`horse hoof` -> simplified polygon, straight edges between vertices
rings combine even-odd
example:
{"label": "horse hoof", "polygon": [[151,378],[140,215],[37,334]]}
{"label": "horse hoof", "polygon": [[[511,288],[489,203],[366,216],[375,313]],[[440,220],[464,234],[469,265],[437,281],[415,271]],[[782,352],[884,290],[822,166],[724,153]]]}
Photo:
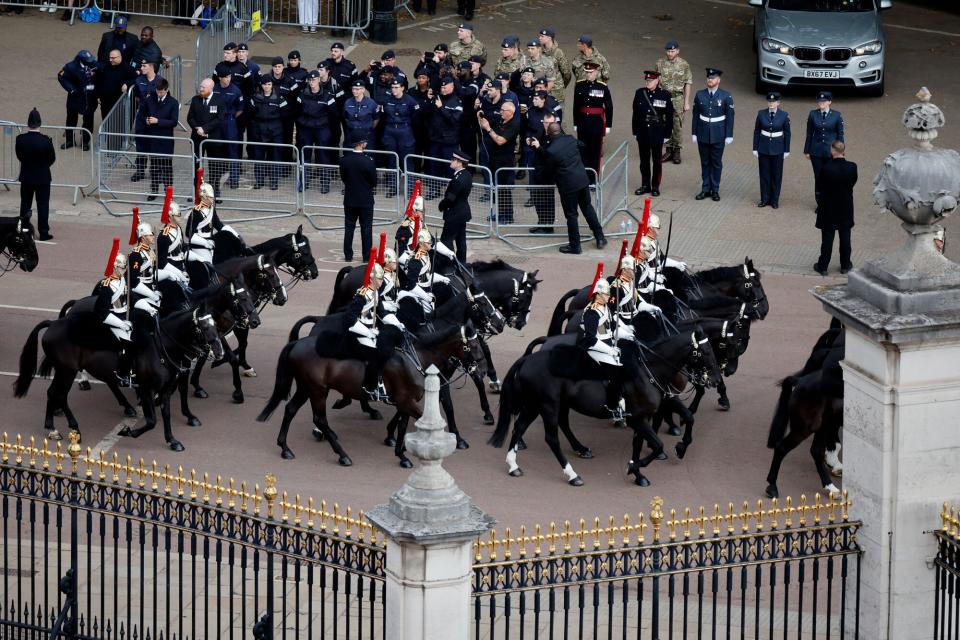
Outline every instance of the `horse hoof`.
{"label": "horse hoof", "polygon": [[350,457],[345,455],[339,458],[338,462],[341,466],[348,467],[353,465],[352,461]]}
{"label": "horse hoof", "polygon": [[656,457],[655,459],[661,461],[669,459],[665,452],[661,451]]}
{"label": "horse hoof", "polygon": [[383,444],[386,446],[391,447],[395,447],[396,445],[396,439],[388,436],[388,437],[384,439]]}
{"label": "horse hoof", "polygon": [[778,489],[776,485],[771,483],[767,487],[765,493],[768,498],[779,498],[779,494]]}
{"label": "horse hoof", "polygon": [[240,404],[244,403],[244,394],[241,392],[237,392],[235,391],[232,395],[232,399],[235,404]]}
{"label": "horse hoof", "polygon": [[185,450],[185,448],[183,444],[176,440],[172,440],[172,441],[168,443],[171,450],[175,452],[181,452]]}
{"label": "horse hoof", "polygon": [[645,487],[650,486],[650,481],[646,477],[641,474],[637,474],[637,476],[634,482],[637,486]]}
{"label": "horse hoof", "polygon": [[135,437],[129,427],[125,427],[119,431],[118,435],[122,437]]}
{"label": "horse hoof", "polygon": [[383,416],[382,415],[378,410],[372,409],[368,414],[371,420],[382,420]]}
{"label": "horse hoof", "polygon": [[314,427],[312,431],[312,434],[314,438],[318,441],[323,441],[324,439],[324,434],[321,430],[316,427]]}
{"label": "horse hoof", "polygon": [[501,390],[501,385],[500,381],[490,381],[488,387],[491,392],[495,394],[499,394]]}
{"label": "horse hoof", "polygon": [[288,448],[283,448],[282,451],[281,456],[283,459],[290,460],[295,458],[295,456],[293,452]]}
{"label": "horse hoof", "polygon": [[486,414],[483,418],[483,424],[486,425],[493,425],[495,422],[494,417],[490,414]]}
{"label": "horse hoof", "polygon": [[123,414],[125,417],[132,418],[137,417],[137,412],[135,408],[127,406],[123,410]]}
{"label": "horse hoof", "polygon": [[47,436],[46,436],[48,440],[53,441],[62,441],[62,436],[56,429],[52,429]]}
{"label": "horse hoof", "polygon": [[458,438],[457,441],[456,447],[458,450],[462,450],[469,449],[470,445],[469,444],[466,440],[462,438]]}
{"label": "horse hoof", "polygon": [[197,387],[192,395],[196,398],[203,399],[209,398],[209,394],[201,387]]}
{"label": "horse hoof", "polygon": [[519,467],[509,472],[509,475],[513,477],[521,477],[525,474],[524,473]]}
{"label": "horse hoof", "polygon": [[585,459],[594,459],[594,454],[590,449],[586,449],[577,453],[578,457]]}
{"label": "horse hoof", "polygon": [[244,377],[248,377],[250,378],[257,377],[257,372],[251,367],[252,368],[245,369],[241,371],[241,375]]}
{"label": "horse hoof", "polygon": [[580,476],[577,476],[572,479],[568,481],[568,484],[572,486],[583,486],[584,482]]}
{"label": "horse hoof", "polygon": [[681,442],[676,444],[675,448],[677,455],[679,459],[684,459],[687,448],[687,445]]}
{"label": "horse hoof", "polygon": [[671,426],[670,428],[669,426],[667,433],[672,436],[680,436],[684,433],[683,432],[679,427],[675,426]]}
{"label": "horse hoof", "polygon": [[342,398],[336,401],[332,404],[333,409],[339,410],[344,408],[348,406],[352,403],[352,400],[348,398]]}
{"label": "horse hoof", "polygon": [[830,472],[833,477],[842,477],[842,471],[843,473],[842,466],[841,467],[837,467],[833,468],[830,469]]}
{"label": "horse hoof", "polygon": [[404,458],[400,460],[400,467],[406,469],[412,468],[413,466],[412,462],[408,459]]}
{"label": "horse hoof", "polygon": [[187,425],[191,427],[200,427],[202,424],[200,420],[196,417],[192,416],[187,419]]}
{"label": "horse hoof", "polygon": [[90,382],[86,380],[83,380],[78,383],[78,389],[82,391],[89,391],[93,388]]}
{"label": "horse hoof", "polygon": [[718,399],[718,410],[726,412],[730,410],[730,403],[728,399],[722,397]]}
{"label": "horse hoof", "polygon": [[527,449],[527,446],[523,440],[519,440],[516,446],[516,447],[518,451]]}
{"label": "horse hoof", "polygon": [[613,423],[613,427],[619,429],[621,429],[626,428],[626,424],[624,420],[620,419],[619,420],[615,420]]}

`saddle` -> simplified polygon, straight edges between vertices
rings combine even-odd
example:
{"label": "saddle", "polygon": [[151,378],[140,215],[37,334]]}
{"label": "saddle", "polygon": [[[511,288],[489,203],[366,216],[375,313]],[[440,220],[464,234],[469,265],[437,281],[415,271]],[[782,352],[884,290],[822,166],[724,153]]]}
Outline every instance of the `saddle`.
{"label": "saddle", "polygon": [[73,309],[65,317],[68,339],[75,344],[99,351],[117,351],[120,346],[120,342],[109,328],[93,313]]}
{"label": "saddle", "polygon": [[548,352],[548,368],[551,374],[556,377],[574,380],[607,380],[600,366],[582,349],[574,345],[559,345]]}

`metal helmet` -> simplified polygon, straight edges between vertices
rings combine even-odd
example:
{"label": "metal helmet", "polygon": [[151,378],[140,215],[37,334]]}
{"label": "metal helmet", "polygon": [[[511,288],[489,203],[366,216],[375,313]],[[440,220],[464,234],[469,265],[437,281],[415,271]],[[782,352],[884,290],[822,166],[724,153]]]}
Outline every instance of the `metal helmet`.
{"label": "metal helmet", "polygon": [[656,213],[651,213],[648,220],[648,229],[654,229],[658,231],[661,229],[661,222],[659,217]]}
{"label": "metal helmet", "polygon": [[170,217],[181,217],[180,207],[175,201],[171,201],[168,211]]}
{"label": "metal helmet", "polygon": [[397,262],[397,256],[395,250],[391,248],[385,248],[383,255],[383,265],[395,265]]}
{"label": "metal helmet", "polygon": [[382,280],[384,275],[384,270],[382,266],[375,263],[371,271],[370,278],[373,279],[378,279]]}
{"label": "metal helmet", "polygon": [[424,208],[424,200],[422,196],[417,196],[414,200],[412,208],[415,211],[423,212]]}
{"label": "metal helmet", "polygon": [[137,229],[137,234],[138,238],[154,234],[152,227],[149,222],[143,221],[138,224]]}
{"label": "metal helmet", "polygon": [[605,279],[601,278],[602,279],[598,280],[594,288],[593,295],[610,295],[610,285]]}
{"label": "metal helmet", "polygon": [[114,260],[113,265],[114,269],[126,268],[127,264],[127,257],[122,253],[118,253]]}
{"label": "metal helmet", "polygon": [[211,184],[204,182],[199,186],[199,193],[200,199],[208,201],[213,202],[215,197],[214,190]]}
{"label": "metal helmet", "polygon": [[657,247],[656,242],[652,239],[646,236],[641,239],[641,253],[644,259],[648,259],[656,253]]}
{"label": "metal helmet", "polygon": [[421,229],[417,236],[417,240],[418,244],[423,243],[432,244],[432,237],[429,231],[425,229]]}
{"label": "metal helmet", "polygon": [[625,255],[622,259],[620,265],[621,270],[628,269],[632,271],[636,269],[635,260],[631,255]]}

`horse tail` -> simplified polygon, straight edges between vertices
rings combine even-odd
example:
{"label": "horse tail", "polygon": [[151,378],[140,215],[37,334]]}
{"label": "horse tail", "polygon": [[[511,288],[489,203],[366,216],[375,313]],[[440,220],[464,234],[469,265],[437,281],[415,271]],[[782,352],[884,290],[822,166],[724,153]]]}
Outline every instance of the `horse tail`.
{"label": "horse tail", "polygon": [[537,338],[530,342],[522,356],[531,355],[534,351],[535,348],[545,343],[549,338],[545,336]]}
{"label": "horse tail", "polygon": [[31,385],[37,366],[37,358],[39,333],[50,326],[54,322],[51,320],[44,320],[37,325],[29,335],[21,354],[20,359],[20,368],[18,376],[14,383],[14,396],[17,398],[22,398],[26,396]]}
{"label": "horse tail", "polygon": [[775,448],[784,438],[789,424],[789,406],[793,391],[797,381],[797,376],[789,376],[780,381],[781,391],[776,410],[772,420],[768,437],[767,447],[771,449]]}
{"label": "horse tail", "polygon": [[77,301],[75,300],[69,300],[64,304],[59,313],[59,318],[64,318],[68,311],[74,306]]}
{"label": "horse tail", "polygon": [[40,377],[45,378],[50,377],[53,371],[54,366],[54,362],[50,357],[45,355],[41,361],[38,369],[37,373]]}
{"label": "horse tail", "polygon": [[276,371],[276,377],[274,389],[264,408],[255,419],[260,422],[266,422],[270,417],[273,412],[279,405],[281,401],[286,400],[289,396],[293,381],[288,362],[290,353],[297,342],[292,341],[283,347],[279,356]]}
{"label": "horse tail", "polygon": [[311,323],[315,323],[319,320],[321,316],[313,315],[309,315],[302,318],[293,325],[288,337],[288,342],[294,342],[300,338],[300,329],[306,324]]}
{"label": "horse tail", "polygon": [[577,295],[580,289],[571,289],[561,297],[554,309],[548,329],[547,336],[559,335],[562,331],[563,322],[565,318],[566,307],[567,301]]}
{"label": "horse tail", "polygon": [[512,417],[520,411],[519,401],[520,397],[518,379],[518,373],[526,358],[522,357],[513,364],[502,381],[499,403],[498,421],[496,429],[488,441],[490,445],[498,448],[503,446],[510,427]]}
{"label": "horse tail", "polygon": [[338,271],[335,281],[334,287],[333,296],[326,312],[329,315],[337,311],[343,304],[340,293],[340,288],[345,277],[353,268],[349,266],[345,266]]}

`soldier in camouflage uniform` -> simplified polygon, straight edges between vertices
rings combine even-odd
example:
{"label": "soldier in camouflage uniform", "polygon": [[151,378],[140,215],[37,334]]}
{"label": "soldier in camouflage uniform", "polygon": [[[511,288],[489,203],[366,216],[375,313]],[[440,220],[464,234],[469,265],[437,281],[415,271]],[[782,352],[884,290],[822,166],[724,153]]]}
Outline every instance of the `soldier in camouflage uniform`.
{"label": "soldier in camouflage uniform", "polygon": [[563,105],[565,94],[565,88],[571,84],[573,77],[572,67],[564,52],[556,43],[554,29],[550,27],[543,27],[539,33],[542,55],[552,59],[557,71],[554,81],[553,88],[550,93],[559,104]]}
{"label": "soldier in camouflage uniform", "polygon": [[592,62],[597,64],[599,68],[599,72],[598,79],[605,84],[609,82],[610,76],[610,67],[606,58],[594,47],[592,37],[586,34],[579,36],[577,44],[578,53],[571,62],[572,70],[578,82],[586,79],[586,72],[583,65],[587,62]]}
{"label": "soldier in camouflage uniform", "polygon": [[547,90],[550,91],[555,87],[557,74],[553,59],[542,55],[540,42],[536,39],[532,39],[527,42],[527,53],[521,57],[521,68],[533,68],[535,78],[545,78],[547,81]]}
{"label": "soldier in camouflage uniform", "polygon": [[665,45],[666,57],[658,59],[655,70],[660,74],[661,87],[670,93],[673,106],[673,119],[672,134],[667,142],[662,161],[666,162],[672,160],[674,164],[681,164],[682,131],[683,117],[686,112],[690,111],[690,102],[692,82],[692,74],[688,63],[679,56],[679,46],[677,41],[670,41]]}
{"label": "soldier in camouflage uniform", "polygon": [[451,65],[455,65],[462,61],[468,60],[472,55],[480,56],[485,62],[487,58],[487,53],[485,47],[482,42],[475,38],[474,34],[473,25],[469,23],[461,23],[457,29],[458,40],[450,43],[447,58],[450,61]]}
{"label": "soldier in camouflage uniform", "polygon": [[508,35],[503,40],[501,44],[501,57],[497,62],[493,76],[500,73],[507,73],[511,74],[511,84],[517,84],[519,73],[521,66],[521,57],[518,50],[519,37],[514,35]]}

